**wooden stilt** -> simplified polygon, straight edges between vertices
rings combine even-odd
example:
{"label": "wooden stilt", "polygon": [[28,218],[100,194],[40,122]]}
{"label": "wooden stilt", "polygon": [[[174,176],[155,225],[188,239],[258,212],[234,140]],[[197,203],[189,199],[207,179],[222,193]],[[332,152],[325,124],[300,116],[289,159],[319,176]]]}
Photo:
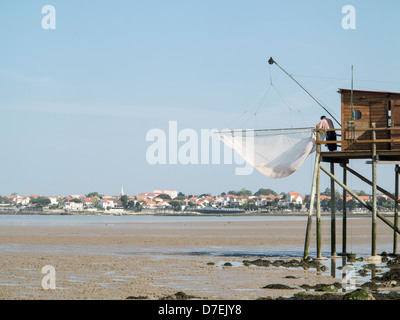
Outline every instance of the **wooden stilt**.
{"label": "wooden stilt", "polygon": [[316,206],[317,216],[316,221],[317,239],[317,258],[321,258],[321,203],[320,176],[320,172],[318,168],[317,179],[317,186],[316,184],[317,192],[317,202]]}
{"label": "wooden stilt", "polygon": [[[331,178],[331,258],[336,258],[336,209],[335,204],[336,200],[335,183],[334,179]],[[334,163],[335,162],[331,161],[330,166],[330,170],[332,174],[333,176],[334,174]]]}
{"label": "wooden stilt", "polygon": [[[316,153],[314,169],[313,176],[312,187],[310,199],[310,205],[307,223],[305,242],[304,249],[303,258],[305,259],[309,257],[309,253],[310,239],[312,223],[312,219],[314,208],[315,197],[316,191],[317,177],[319,173],[319,169],[321,149],[321,145],[319,143],[316,147]],[[316,127],[316,136],[318,141],[320,138],[320,133],[318,132],[319,126],[318,124]]]}
{"label": "wooden stilt", "polygon": [[[316,248],[317,254],[315,259],[320,260],[322,259],[321,240],[321,216],[320,195],[320,161],[317,166],[316,187]],[[321,144],[317,145],[317,152],[321,152]],[[317,138],[319,138],[320,134],[317,129]],[[319,126],[317,126],[318,130]]]}
{"label": "wooden stilt", "polygon": [[[377,219],[376,221],[377,215],[377,200],[376,195],[377,185],[376,181],[377,177],[376,172],[376,144],[375,141],[372,145],[372,199],[372,218],[371,241],[371,255],[372,257],[376,256],[376,235]],[[376,138],[375,123],[372,123],[372,139],[376,141]]]}
{"label": "wooden stilt", "polygon": [[322,244],[321,237],[322,239],[321,226],[321,216],[320,195],[320,170],[322,167],[320,163],[318,166],[316,184],[316,240],[317,254],[314,260],[328,260],[326,259],[328,258],[322,257]]}
{"label": "wooden stilt", "polygon": [[303,257],[304,259],[309,257],[309,253],[310,239],[312,223],[312,219],[314,208],[315,197],[316,189],[316,182],[319,168],[320,156],[320,152],[317,151],[315,161],[315,165],[314,169],[312,187],[310,199],[310,205],[307,223],[304,251]]}
{"label": "wooden stilt", "polygon": [[316,185],[316,194],[317,192],[316,199],[316,240],[317,254],[316,258],[321,260],[322,256],[321,243],[321,216],[320,195],[320,165],[319,163],[318,167]]}
{"label": "wooden stilt", "polygon": [[332,278],[335,278],[336,276],[336,259],[331,259],[331,274]]}
{"label": "wooden stilt", "polygon": [[[397,227],[398,227],[398,200],[397,202],[399,195],[399,165],[396,165],[395,168],[395,198],[396,200],[394,204],[394,226]],[[394,231],[393,238],[393,254],[397,254],[397,232]]]}
{"label": "wooden stilt", "polygon": [[[342,225],[342,255],[348,254],[347,253],[347,199],[347,192],[343,187],[343,206]],[[343,182],[346,186],[347,184],[347,177],[346,164],[343,164]]]}

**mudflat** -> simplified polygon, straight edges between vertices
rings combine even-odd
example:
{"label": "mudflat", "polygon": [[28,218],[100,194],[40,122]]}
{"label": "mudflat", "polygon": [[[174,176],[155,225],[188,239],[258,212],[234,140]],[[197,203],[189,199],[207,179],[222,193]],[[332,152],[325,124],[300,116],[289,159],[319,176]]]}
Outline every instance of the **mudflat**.
{"label": "mudflat", "polygon": [[[200,299],[244,299],[273,298],[293,295],[304,290],[300,286],[311,286],[322,283],[331,284],[341,281],[335,270],[341,260],[332,265],[330,261],[322,271],[315,268],[293,268],[255,265],[243,262],[256,259],[283,260],[301,259],[307,219],[282,218],[277,221],[268,221],[253,219],[238,222],[235,218],[211,221],[198,219],[168,222],[120,222],[116,216],[113,221],[85,224],[57,225],[27,225],[21,224],[0,226],[0,299],[124,299],[128,298],[149,299],[159,299],[180,291]],[[368,254],[370,246],[371,219],[367,217],[348,220],[348,247]],[[378,250],[392,252],[393,231],[378,220]],[[55,268],[56,289],[43,289],[42,282],[47,273],[42,273],[42,268],[49,265]],[[322,219],[323,253],[330,252],[330,219]],[[337,217],[337,252],[341,252],[341,220]],[[315,252],[315,225],[312,225],[310,253]]]}

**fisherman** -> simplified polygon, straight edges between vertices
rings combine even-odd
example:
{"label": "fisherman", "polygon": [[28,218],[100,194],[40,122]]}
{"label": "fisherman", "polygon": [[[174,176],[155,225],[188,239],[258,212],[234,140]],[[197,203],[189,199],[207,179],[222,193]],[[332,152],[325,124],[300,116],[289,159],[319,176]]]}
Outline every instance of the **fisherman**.
{"label": "fisherman", "polygon": [[[324,130],[333,129],[334,129],[334,125],[331,119],[326,118],[326,116],[321,116],[321,120],[319,124],[319,128]],[[337,139],[336,132],[334,131],[326,131],[326,141],[336,141]],[[335,143],[328,143],[327,146],[329,151],[333,151],[337,150],[337,144]]]}

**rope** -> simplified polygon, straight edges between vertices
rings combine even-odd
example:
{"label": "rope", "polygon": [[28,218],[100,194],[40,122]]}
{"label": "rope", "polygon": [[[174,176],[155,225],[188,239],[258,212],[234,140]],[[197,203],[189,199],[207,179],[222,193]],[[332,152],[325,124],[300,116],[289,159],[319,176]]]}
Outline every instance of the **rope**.
{"label": "rope", "polygon": [[[293,110],[289,104],[284,98],[282,95],[275,86],[273,86],[278,95],[281,99],[287,106],[292,113],[293,111]],[[298,112],[298,113],[304,124],[307,124],[307,120],[306,122],[302,115],[300,110],[297,108],[294,109]]]}
{"label": "rope", "polygon": [[[352,230],[353,232],[352,223],[352,217],[349,217],[350,223],[350,245],[351,253],[353,253],[353,237]],[[353,189],[353,175],[351,175],[350,178],[350,187],[352,191]],[[353,200],[353,197],[352,198]]]}
{"label": "rope", "polygon": [[269,71],[270,83],[271,87],[273,85],[272,78],[271,66],[269,63],[268,68],[269,66]]}
{"label": "rope", "polygon": [[[230,134],[249,133],[249,131],[254,133],[258,135],[259,132],[272,132],[281,131],[281,132],[286,131],[294,131],[286,134],[295,134],[303,132],[310,132],[316,129],[313,127],[304,127],[302,128],[292,128],[272,129],[268,129],[248,130],[232,130],[220,131],[216,131],[215,134]],[[277,135],[280,133],[272,133],[270,135]],[[265,133],[265,136],[269,134]]]}
{"label": "rope", "polygon": [[[273,82],[271,64],[268,60],[269,81],[269,85],[262,93],[246,110],[230,123],[228,127],[232,125],[237,122],[248,114],[250,116],[242,122],[240,126],[244,126],[247,123],[254,117],[254,127],[257,128],[257,116],[266,97],[272,86],[273,87],[278,96],[289,110],[290,123],[293,128],[293,119],[296,113],[305,125],[310,124],[303,116],[301,112],[298,108],[292,106],[283,96],[274,84]],[[328,114],[340,125],[340,124],[332,114],[331,112],[327,110],[327,107],[323,106],[321,102],[317,99],[301,85],[290,75],[271,58],[271,60],[281,69],[286,73],[308,93]],[[250,110],[255,107],[254,113],[250,113]]]}
{"label": "rope", "polygon": [[254,114],[254,116],[256,116],[261,106],[261,105],[265,98],[268,92],[272,86],[268,87],[268,88],[262,98]]}
{"label": "rope", "polygon": [[[242,113],[228,125],[228,127],[238,121],[249,112],[249,111],[257,102],[260,99],[264,100],[266,95],[270,89],[270,86],[269,86],[263,90],[263,91],[255,100],[250,106],[246,108],[244,112]],[[242,125],[250,120],[253,116],[250,117],[250,118],[245,121]]]}
{"label": "rope", "polygon": [[330,111],[328,111],[326,107],[322,105],[322,103],[317,99],[303,86],[291,75],[285,70],[275,61],[274,61],[272,57],[271,57],[268,62],[270,65],[274,63],[285,73],[295,82],[307,93],[331,116],[338,124],[340,126],[341,126],[340,122],[332,115]]}

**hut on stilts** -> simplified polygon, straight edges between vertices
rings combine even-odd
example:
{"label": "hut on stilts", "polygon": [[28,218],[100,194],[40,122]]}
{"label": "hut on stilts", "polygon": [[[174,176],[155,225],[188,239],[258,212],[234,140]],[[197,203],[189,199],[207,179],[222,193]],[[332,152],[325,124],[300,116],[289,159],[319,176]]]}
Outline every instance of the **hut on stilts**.
{"label": "hut on stilts", "polygon": [[[376,251],[377,219],[380,219],[393,230],[393,253],[397,254],[397,238],[400,231],[398,226],[400,143],[400,93],[390,92],[353,90],[353,79],[351,89],[338,89],[341,96],[341,122],[334,118],[332,114],[309,92],[287,72],[271,57],[268,62],[276,65],[301,87],[305,91],[340,125],[334,129],[310,128],[284,129],[278,134],[273,130],[230,131],[218,132],[218,137],[227,145],[238,152],[243,158],[264,175],[273,178],[283,178],[291,174],[299,168],[308,155],[316,151],[309,211],[307,223],[303,257],[309,258],[310,239],[313,216],[315,210],[316,220],[316,255],[315,260],[327,259],[322,257],[321,210],[320,184],[321,172],[325,173],[331,180],[331,257],[343,256],[347,255],[347,206],[346,199],[348,194],[358,201],[371,212],[371,256],[369,260],[373,262],[381,260]],[[342,250],[338,254],[336,248],[336,228],[335,187],[336,183],[343,189],[342,228]],[[394,165],[394,195],[377,185],[377,164]],[[347,185],[347,178],[348,172],[372,187],[372,201],[368,204]],[[381,192],[394,201],[394,218],[392,222],[377,210],[377,191]],[[367,159],[367,164],[371,164],[372,176],[371,181],[349,166],[350,160]],[[337,140],[325,141],[324,136],[330,131],[337,131]],[[322,145],[336,144],[340,150],[334,151],[322,151]],[[343,171],[343,182],[335,174],[335,165],[339,165]],[[324,163],[329,163],[330,169],[325,168]],[[250,144],[245,140],[251,135]]]}
{"label": "hut on stilts", "polygon": [[[393,253],[397,255],[397,235],[400,231],[398,227],[399,181],[400,147],[400,93],[353,90],[340,89],[341,101],[341,128],[323,130],[317,127],[316,153],[311,195],[309,216],[307,224],[304,252],[304,257],[309,257],[310,234],[312,217],[315,207],[316,215],[316,259],[323,259],[321,252],[321,220],[320,197],[320,173],[323,172],[328,175],[331,181],[331,257],[337,256],[336,245],[336,228],[335,183],[343,188],[343,204],[342,251],[340,255],[347,255],[347,214],[346,199],[349,194],[371,212],[371,255],[370,260],[379,260],[376,250],[377,218],[393,229]],[[394,195],[377,185],[377,164],[394,165]],[[356,194],[347,184],[347,176],[348,172],[372,187],[372,198],[371,203],[367,203]],[[394,201],[394,220],[393,222],[377,211],[377,191],[381,192]],[[367,159],[367,164],[371,164],[372,180],[366,178],[355,170],[348,167],[351,159]],[[339,131],[341,139],[334,141],[324,141],[321,136],[330,130]],[[328,143],[335,143],[341,146],[341,150],[322,152],[321,146]],[[339,164],[343,171],[343,182],[335,176],[335,164]],[[329,163],[329,170],[321,163]]]}

